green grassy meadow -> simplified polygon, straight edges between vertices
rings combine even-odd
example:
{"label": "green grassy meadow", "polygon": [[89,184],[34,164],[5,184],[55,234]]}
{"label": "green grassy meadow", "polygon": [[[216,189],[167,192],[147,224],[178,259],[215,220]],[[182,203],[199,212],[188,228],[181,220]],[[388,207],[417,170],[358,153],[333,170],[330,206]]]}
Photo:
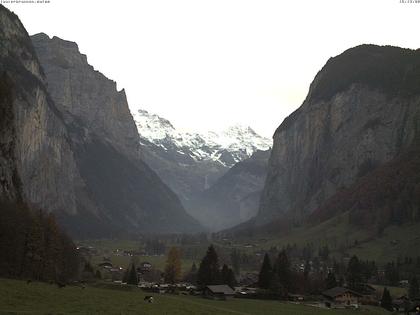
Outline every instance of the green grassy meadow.
{"label": "green grassy meadow", "polygon": [[[328,245],[333,252],[339,252],[341,247],[346,248],[346,252],[350,255],[355,255],[365,260],[374,260],[379,263],[384,263],[392,261],[396,261],[398,257],[402,258],[407,257],[417,257],[420,244],[420,223],[408,224],[397,226],[390,226],[386,228],[381,236],[373,235],[371,231],[364,229],[358,229],[348,223],[347,213],[312,227],[303,227],[294,229],[284,236],[274,237],[267,237],[267,241],[258,247],[268,249],[272,246],[277,246],[280,248],[289,244],[296,244],[301,247],[307,243],[315,244],[315,249],[322,245]],[[249,242],[253,240],[242,240],[245,242]]]}
{"label": "green grassy meadow", "polygon": [[163,295],[153,294],[156,302],[152,304],[143,301],[144,296],[151,294],[143,292],[139,289],[130,287],[121,287],[117,286],[113,289],[88,287],[84,289],[76,286],[69,286],[60,289],[53,285],[35,282],[28,284],[23,281],[0,279],[0,314],[118,314],[175,315],[187,314],[192,315],[226,315],[230,314],[249,315],[321,315],[326,314],[335,315],[348,315],[353,314],[376,315],[388,314],[380,308],[364,308],[360,310],[329,310],[308,306],[285,303],[277,301],[269,301],[234,299],[227,301],[214,301],[197,297],[178,295]]}

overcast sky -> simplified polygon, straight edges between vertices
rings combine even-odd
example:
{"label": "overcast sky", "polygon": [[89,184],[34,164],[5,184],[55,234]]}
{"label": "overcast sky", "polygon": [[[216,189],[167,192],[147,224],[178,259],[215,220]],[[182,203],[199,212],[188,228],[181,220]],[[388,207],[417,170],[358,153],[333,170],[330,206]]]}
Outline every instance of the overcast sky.
{"label": "overcast sky", "polygon": [[87,55],[89,63],[126,90],[131,110],[143,108],[168,118],[178,128],[201,131],[208,130],[218,130],[237,123],[251,126],[262,135],[271,137],[275,129],[287,115],[300,106],[306,95],[312,79],[329,58],[361,43],[387,44],[416,49],[420,47],[420,3],[402,3],[398,0],[302,1],[225,0],[193,1],[73,0],[50,0],[51,4],[4,4],[18,15],[30,34],[42,32],[78,43],[81,52]]}

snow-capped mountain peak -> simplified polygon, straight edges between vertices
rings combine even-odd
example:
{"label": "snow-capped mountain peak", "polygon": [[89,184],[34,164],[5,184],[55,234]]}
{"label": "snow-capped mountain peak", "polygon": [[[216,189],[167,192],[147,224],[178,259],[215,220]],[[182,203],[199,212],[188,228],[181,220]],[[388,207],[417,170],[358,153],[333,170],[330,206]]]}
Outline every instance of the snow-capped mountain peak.
{"label": "snow-capped mountain peak", "polygon": [[250,127],[241,125],[234,125],[220,132],[210,131],[203,133],[193,133],[178,131],[168,120],[145,110],[138,110],[133,116],[136,123],[140,138],[152,143],[167,150],[175,150],[180,154],[189,156],[196,161],[202,161],[211,160],[219,162],[224,166],[229,167],[242,160],[249,157],[257,150],[266,150],[270,148],[272,144],[271,139],[265,138],[259,135]]}

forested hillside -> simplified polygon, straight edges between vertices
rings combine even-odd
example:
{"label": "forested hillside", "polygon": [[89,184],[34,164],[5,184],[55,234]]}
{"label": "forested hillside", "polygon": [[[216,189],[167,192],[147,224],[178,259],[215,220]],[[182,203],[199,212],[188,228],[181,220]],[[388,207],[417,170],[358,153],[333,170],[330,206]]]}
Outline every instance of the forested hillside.
{"label": "forested hillside", "polygon": [[1,215],[0,226],[0,277],[8,277],[41,280],[51,280],[59,282],[65,282],[77,274],[79,263],[79,257],[75,246],[69,237],[62,232],[58,226],[52,214],[47,214],[40,210],[32,211],[28,206],[21,202],[10,202],[0,201],[0,211]]}

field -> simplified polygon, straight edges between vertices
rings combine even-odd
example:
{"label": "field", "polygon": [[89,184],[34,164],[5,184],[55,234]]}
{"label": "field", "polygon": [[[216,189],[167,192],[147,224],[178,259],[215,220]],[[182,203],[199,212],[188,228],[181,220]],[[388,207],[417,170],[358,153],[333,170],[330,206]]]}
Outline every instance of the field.
{"label": "field", "polygon": [[[107,255],[114,266],[119,266],[126,268],[129,266],[133,259],[132,257],[120,255],[120,256],[115,255],[115,250],[138,250],[139,246],[139,241],[123,240],[90,240],[86,241],[80,241],[76,243],[81,246],[92,246],[104,254],[93,255],[88,259],[95,268],[100,263],[104,261],[103,257]],[[135,256],[137,263],[145,262],[146,261],[152,264],[155,269],[164,270],[167,258],[166,255],[158,255],[154,256],[150,255]],[[193,262],[198,263],[200,262],[183,258],[181,267],[184,274],[191,269]]]}
{"label": "field", "polygon": [[151,304],[143,301],[145,293],[136,288],[126,287],[117,287],[113,289],[88,287],[84,289],[74,286],[69,286],[60,289],[53,285],[42,283],[34,283],[28,284],[23,281],[0,279],[0,314],[124,314],[159,315],[179,315],[183,314],[196,315],[227,315],[231,314],[248,315],[287,315],[321,315],[325,314],[336,315],[349,315],[353,314],[376,315],[388,314],[384,310],[377,308],[366,308],[358,311],[350,310],[330,310],[307,306],[284,303],[277,301],[265,301],[234,299],[227,301],[214,301],[196,297],[173,295],[155,295],[155,303]]}

